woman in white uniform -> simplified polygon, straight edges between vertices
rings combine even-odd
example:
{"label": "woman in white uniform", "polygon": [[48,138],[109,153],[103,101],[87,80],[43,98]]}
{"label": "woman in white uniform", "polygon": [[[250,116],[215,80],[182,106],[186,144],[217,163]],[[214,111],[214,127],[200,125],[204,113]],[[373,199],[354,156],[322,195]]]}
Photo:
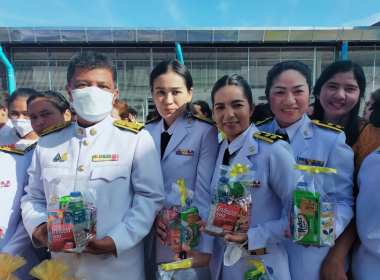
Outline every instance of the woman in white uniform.
{"label": "woman in white uniform", "polygon": [[8,116],[8,104],[9,94],[6,92],[0,92],[0,141],[1,143],[1,139],[7,136],[8,136],[14,132],[12,123]]}
{"label": "woman in white uniform", "polygon": [[[2,214],[0,217],[0,228],[3,232],[0,235],[0,251],[3,253],[8,253],[13,255],[18,254],[26,259],[27,263],[14,273],[21,279],[33,279],[29,272],[32,268],[45,258],[47,248],[42,248],[38,250],[33,247],[29,236],[24,227],[21,217],[20,200],[25,193],[24,188],[27,183],[27,169],[30,164],[35,145],[32,145],[24,149],[5,147],[0,147],[0,205]],[[68,103],[60,93],[50,92],[40,93],[29,91],[30,96],[17,90],[13,94],[9,105],[14,115],[26,117],[30,117],[31,121],[31,127],[36,133],[38,138],[41,134],[42,130],[48,126],[54,125],[71,119]],[[25,108],[27,108],[27,113],[23,113]],[[15,147],[19,147],[18,143],[15,143]],[[18,106],[14,105],[15,99]]]}
{"label": "woman in white uniform", "polygon": [[[196,116],[191,104],[191,100],[193,92],[193,83],[191,75],[185,65],[178,61],[169,59],[161,62],[155,67],[150,76],[151,93],[158,112],[159,116],[146,125],[146,129],[151,135],[155,143],[158,155],[160,156],[166,196],[170,193],[173,184],[179,179],[184,179],[185,187],[195,192],[194,203],[198,208],[200,216],[204,219],[211,199],[210,185],[218,148],[217,135],[217,130],[212,120]],[[156,263],[171,262],[175,254],[170,247],[165,247],[162,237],[165,236],[165,226],[162,222],[162,216],[158,215],[156,222],[156,256],[152,256]],[[206,257],[210,258],[211,251],[207,249],[207,243],[202,235],[200,244],[197,248],[202,252],[207,253]],[[203,279],[209,279],[208,267],[197,270],[198,278]],[[151,236],[146,245],[148,250],[152,247]]]}
{"label": "woman in white uniform", "polygon": [[[353,207],[354,203],[353,190],[353,174],[354,170],[353,153],[350,147],[345,143],[346,139],[341,127],[321,122],[311,121],[306,114],[310,98],[311,82],[311,76],[308,66],[298,61],[287,61],[275,65],[268,73],[265,93],[272,112],[275,116],[274,120],[268,122],[257,128],[270,133],[282,135],[287,138],[292,148],[294,157],[297,163],[302,165],[305,161],[312,162],[316,165],[337,169],[338,173],[334,177],[336,192],[334,198],[337,202],[336,225],[336,237],[340,235],[353,217]],[[330,248],[326,247],[320,248],[310,247],[306,248],[289,240],[285,245],[288,253],[292,280],[318,280],[320,267]]]}
{"label": "woman in white uniform", "polygon": [[[214,171],[211,187],[214,188],[220,176],[220,165],[248,164],[251,170],[255,171],[255,180],[260,181],[259,187],[251,188],[252,203],[250,228],[246,234],[236,235],[227,235],[223,238],[217,236],[215,239],[210,268],[212,279],[243,279],[248,267],[246,261],[252,259],[257,260],[261,259],[272,268],[278,279],[290,280],[287,254],[282,242],[286,239],[283,232],[288,229],[288,219],[283,213],[283,208],[289,206],[298,173],[294,171],[293,166],[295,164],[291,149],[288,143],[273,135],[267,134],[261,134],[254,124],[250,124],[250,117],[253,112],[255,104],[253,102],[251,89],[247,81],[241,76],[236,74],[224,76],[217,81],[212,90],[211,95],[213,107],[213,114],[218,127],[227,135],[221,144]],[[226,266],[223,262],[223,257],[229,242],[243,243],[247,242],[250,255],[239,259],[234,265]]]}
{"label": "woman in white uniform", "polygon": [[380,164],[380,147],[366,157],[361,166],[358,176],[358,182],[359,192],[356,203],[356,220],[357,230],[360,240],[360,244],[354,249],[351,269],[355,280],[359,280],[363,279],[368,280],[375,280],[379,279],[380,271],[380,235],[379,231],[380,219],[379,213],[380,207],[380,194],[379,190],[380,174],[379,170]]}

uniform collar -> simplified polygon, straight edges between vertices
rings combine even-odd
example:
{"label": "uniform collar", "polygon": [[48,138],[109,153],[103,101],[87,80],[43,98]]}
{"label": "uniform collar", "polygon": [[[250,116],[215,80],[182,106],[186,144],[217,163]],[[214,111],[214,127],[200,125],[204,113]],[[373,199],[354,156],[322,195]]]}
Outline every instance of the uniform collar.
{"label": "uniform collar", "polygon": [[241,134],[230,143],[228,145],[228,140],[226,140],[227,145],[225,147],[229,149],[229,153],[232,154],[240,149],[243,145],[245,141],[247,135],[252,125],[251,123],[251,126],[250,126]]}
{"label": "uniform collar", "polygon": [[108,128],[112,126],[113,124],[114,119],[109,115],[107,117],[98,123],[92,126],[85,128],[81,127],[78,123],[79,122],[75,122],[74,126],[76,133],[77,137],[82,138],[87,138],[96,137],[102,133]]}
{"label": "uniform collar", "polygon": [[[289,139],[290,143],[292,141],[295,135],[300,128],[304,120],[305,116],[304,114],[301,119],[290,126],[286,128],[281,128],[284,130],[287,132]],[[274,132],[276,133],[278,129],[281,129],[280,125],[279,127],[276,117],[274,123]]]}
{"label": "uniform collar", "polygon": [[172,135],[177,127],[178,127],[179,123],[182,121],[183,117],[184,116],[179,116],[175,121],[169,128],[170,129],[166,130],[164,124],[164,119],[162,118],[160,122],[161,122],[161,133],[166,132],[170,135]]}

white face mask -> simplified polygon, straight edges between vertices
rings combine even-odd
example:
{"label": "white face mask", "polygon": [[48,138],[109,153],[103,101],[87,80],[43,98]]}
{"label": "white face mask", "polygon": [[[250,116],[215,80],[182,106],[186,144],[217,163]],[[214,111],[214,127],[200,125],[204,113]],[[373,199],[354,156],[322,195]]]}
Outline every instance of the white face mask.
{"label": "white face mask", "polygon": [[33,129],[31,125],[31,121],[28,119],[12,119],[11,121],[13,125],[22,138],[33,131]]}
{"label": "white face mask", "polygon": [[108,116],[112,108],[112,102],[114,95],[97,87],[88,87],[81,89],[76,89],[71,91],[72,96],[73,100],[73,106],[78,115],[85,120],[89,122],[98,122],[102,120]]}
{"label": "white face mask", "polygon": [[236,263],[239,259],[244,257],[249,256],[248,252],[244,249],[243,244],[231,242],[229,242],[225,251],[224,256],[224,265],[227,266],[231,266]]}

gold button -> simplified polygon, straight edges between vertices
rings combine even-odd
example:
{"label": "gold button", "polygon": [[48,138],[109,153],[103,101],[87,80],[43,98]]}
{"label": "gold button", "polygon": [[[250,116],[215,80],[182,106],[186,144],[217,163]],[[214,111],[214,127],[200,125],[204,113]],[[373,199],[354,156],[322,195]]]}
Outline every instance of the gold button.
{"label": "gold button", "polygon": [[252,152],[256,149],[252,146],[250,146],[249,149],[250,152]]}
{"label": "gold button", "polygon": [[80,136],[83,135],[83,130],[81,129],[77,129],[78,136],[79,134]]}
{"label": "gold button", "polygon": [[310,136],[310,131],[309,130],[305,130],[304,133],[304,135],[308,136],[309,134]]}
{"label": "gold button", "polygon": [[90,130],[90,134],[93,136],[97,134],[97,130],[93,128],[93,129]]}
{"label": "gold button", "polygon": [[86,138],[83,142],[84,146],[88,146],[89,144],[89,142]]}
{"label": "gold button", "polygon": [[192,124],[193,121],[192,120],[188,120],[188,124]]}
{"label": "gold button", "polygon": [[222,239],[222,243],[224,246],[225,242],[225,239],[223,237]]}
{"label": "gold button", "polygon": [[85,169],[83,165],[81,165],[78,167],[78,171],[82,172],[83,170],[84,172],[84,168]]}

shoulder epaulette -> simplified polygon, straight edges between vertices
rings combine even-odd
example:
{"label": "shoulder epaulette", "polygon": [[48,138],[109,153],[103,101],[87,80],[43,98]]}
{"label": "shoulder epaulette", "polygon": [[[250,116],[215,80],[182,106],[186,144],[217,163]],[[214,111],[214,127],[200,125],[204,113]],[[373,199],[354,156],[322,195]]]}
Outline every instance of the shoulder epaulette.
{"label": "shoulder epaulette", "polygon": [[13,148],[6,146],[4,146],[0,147],[0,150],[5,152],[19,154],[19,155],[23,155],[32,150],[36,147],[37,143],[37,140],[36,142],[26,148],[25,150]]}
{"label": "shoulder epaulette", "polygon": [[71,121],[67,121],[67,122],[62,123],[55,125],[54,125],[43,130],[41,134],[41,137],[51,133],[62,129],[68,127],[71,123]]}
{"label": "shoulder epaulette", "polygon": [[154,118],[149,120],[145,122],[145,125],[148,124],[155,122],[159,121],[158,120],[158,118],[156,117]]}
{"label": "shoulder epaulette", "polygon": [[203,122],[205,122],[212,125],[216,125],[216,122],[214,120],[204,117],[197,115],[193,115],[193,117]]}
{"label": "shoulder epaulette", "polygon": [[380,153],[380,149],[379,147],[376,151]]}
{"label": "shoulder epaulette", "polygon": [[37,140],[36,142],[26,148],[24,151],[26,153],[34,149],[37,145]]}
{"label": "shoulder epaulette", "polygon": [[259,126],[267,123],[273,120],[275,118],[271,117],[269,118],[268,118],[262,121],[259,121],[253,124],[256,126]]}
{"label": "shoulder epaulette", "polygon": [[331,123],[329,123],[322,121],[316,120],[312,120],[312,123],[322,127],[331,129],[337,131],[341,132],[342,130],[343,132],[344,127],[339,125],[335,125]]}
{"label": "shoulder epaulette", "polygon": [[120,128],[126,129],[132,131],[136,133],[139,133],[144,127],[143,125],[135,123],[133,123],[123,120],[116,120],[112,123],[116,126]]}
{"label": "shoulder epaulette", "polygon": [[265,132],[257,132],[253,134],[253,137],[260,138],[258,139],[264,140],[270,143],[273,143],[279,140],[282,140],[283,138],[282,136],[269,133]]}

